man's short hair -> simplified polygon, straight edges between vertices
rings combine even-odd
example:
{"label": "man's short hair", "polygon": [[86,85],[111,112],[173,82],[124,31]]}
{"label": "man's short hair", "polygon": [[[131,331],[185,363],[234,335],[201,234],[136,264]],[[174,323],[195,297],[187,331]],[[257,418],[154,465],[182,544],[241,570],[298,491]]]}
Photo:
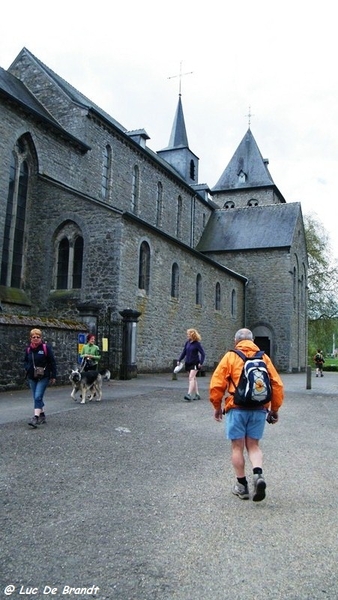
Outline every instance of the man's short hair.
{"label": "man's short hair", "polygon": [[246,328],[242,328],[237,331],[235,335],[235,343],[237,343],[240,341],[244,340],[248,340],[253,341],[254,338],[253,335],[252,331]]}

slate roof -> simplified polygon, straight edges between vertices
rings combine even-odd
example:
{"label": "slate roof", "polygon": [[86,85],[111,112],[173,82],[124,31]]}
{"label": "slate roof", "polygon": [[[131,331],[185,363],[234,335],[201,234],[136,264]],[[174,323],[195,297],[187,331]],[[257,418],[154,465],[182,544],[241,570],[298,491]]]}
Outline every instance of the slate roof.
{"label": "slate roof", "polygon": [[82,106],[92,110],[103,117],[104,119],[108,121],[117,128],[124,132],[128,131],[123,126],[89,99],[51,69],[30,52],[27,48],[23,48],[9,69],[20,59],[22,54],[27,54],[31,60],[36,62],[48,75],[69,97],[72,101]]}
{"label": "slate roof", "polygon": [[290,247],[294,239],[296,225],[301,211],[301,203],[289,203],[229,209],[218,209],[211,216],[196,249],[201,252],[237,251]]}
{"label": "slate roof", "polygon": [[0,67],[0,94],[13,101],[27,111],[27,110],[39,120],[56,130],[64,136],[77,144],[84,151],[88,150],[89,146],[65,130],[58,122],[44,107],[26,87],[22,82],[7,71]]}
{"label": "slate roof", "polygon": [[180,94],[173,124],[170,138],[168,147],[163,150],[182,148],[189,148],[185,124],[181,96]]}
{"label": "slate roof", "polygon": [[[217,183],[212,189],[212,192],[229,190],[271,186],[275,185],[267,166],[268,161],[264,160],[252,133],[250,128],[249,128],[230,161]],[[241,181],[239,175],[242,171],[245,175],[245,180]]]}
{"label": "slate roof", "polygon": [[26,87],[23,83],[7,71],[0,67],[0,92],[4,95],[13,99],[23,106],[27,107],[30,111],[43,118],[44,120],[49,121],[54,125],[60,126],[58,122],[53,117]]}

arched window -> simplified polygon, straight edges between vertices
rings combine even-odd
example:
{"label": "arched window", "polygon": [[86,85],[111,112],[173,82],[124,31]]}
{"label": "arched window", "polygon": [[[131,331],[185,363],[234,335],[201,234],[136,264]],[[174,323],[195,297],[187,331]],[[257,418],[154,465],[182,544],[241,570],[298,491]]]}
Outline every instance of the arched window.
{"label": "arched window", "polygon": [[80,236],[75,239],[74,248],[74,252],[73,275],[73,288],[81,288],[82,280],[83,253],[83,238]]}
{"label": "arched window", "polygon": [[107,200],[109,196],[109,185],[111,173],[111,162],[112,152],[111,148],[108,144],[104,149],[103,156],[102,174],[101,191],[101,195],[102,199]]}
{"label": "arched window", "polygon": [[181,238],[182,232],[182,213],[183,207],[182,198],[179,194],[177,201],[177,215],[176,230],[176,234],[177,238]]}
{"label": "arched window", "polygon": [[24,259],[24,239],[29,176],[28,157],[28,145],[22,140],[17,143],[13,154],[11,158],[9,177],[3,245],[0,284],[10,287],[20,288],[22,284],[22,274]]}
{"label": "arched window", "polygon": [[56,264],[55,275],[55,288],[61,290],[76,289],[80,289],[82,284],[83,259],[84,243],[83,239],[77,226],[74,222],[69,221],[62,224],[57,233],[55,239]]}
{"label": "arched window", "polygon": [[202,278],[200,274],[198,274],[196,278],[196,304],[201,306],[202,304]]}
{"label": "arched window", "polygon": [[252,198],[248,201],[247,205],[250,206],[257,206],[259,205],[259,201],[257,200],[258,199]]}
{"label": "arched window", "polygon": [[219,282],[216,283],[215,292],[215,310],[220,310],[221,308],[221,287]]}
{"label": "arched window", "polygon": [[179,268],[177,264],[178,263],[173,263],[172,267],[171,286],[171,297],[178,299],[179,295]]}
{"label": "arched window", "polygon": [[139,254],[139,280],[138,285],[139,289],[144,290],[147,294],[149,293],[150,279],[150,249],[149,245],[145,240],[141,244]]}
{"label": "arched window", "polygon": [[228,201],[224,204],[224,208],[229,209],[233,208],[235,207],[235,203],[232,201]]}
{"label": "arched window", "polygon": [[294,308],[296,308],[297,302],[297,274],[296,267],[294,267],[293,272],[293,304]]}
{"label": "arched window", "polygon": [[231,313],[232,317],[236,317],[237,313],[237,299],[236,292],[233,288],[231,295]]}
{"label": "arched window", "polygon": [[161,226],[162,222],[163,199],[163,187],[161,182],[158,182],[157,187],[156,211],[156,226],[159,227]]}
{"label": "arched window", "polygon": [[133,169],[132,186],[131,211],[135,214],[137,215],[138,214],[139,206],[138,207],[139,201],[139,168],[136,164]]}
{"label": "arched window", "polygon": [[69,254],[69,241],[65,236],[60,242],[58,250],[57,276],[57,286],[56,284],[57,289],[68,289],[68,276]]}

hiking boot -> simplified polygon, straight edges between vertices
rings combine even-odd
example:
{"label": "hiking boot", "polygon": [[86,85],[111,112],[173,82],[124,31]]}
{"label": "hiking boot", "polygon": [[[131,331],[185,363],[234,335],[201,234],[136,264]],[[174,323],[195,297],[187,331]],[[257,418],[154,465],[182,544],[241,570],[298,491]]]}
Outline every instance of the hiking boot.
{"label": "hiking boot", "polygon": [[197,394],[199,393],[195,394],[194,400],[200,400],[200,398],[201,398],[199,394]]}
{"label": "hiking boot", "polygon": [[266,483],[262,474],[254,474],[253,477],[253,484],[254,488],[253,501],[257,502],[262,501],[265,497],[265,495]]}
{"label": "hiking boot", "polygon": [[238,496],[241,500],[249,499],[249,492],[248,485],[244,485],[238,482],[233,486],[232,492],[233,494]]}
{"label": "hiking boot", "polygon": [[46,418],[45,413],[40,413],[39,420],[39,424],[46,424]]}
{"label": "hiking boot", "polygon": [[190,394],[186,394],[184,397],[184,401],[185,400],[190,402],[192,399]]}
{"label": "hiking boot", "polygon": [[36,416],[33,416],[31,420],[27,423],[32,427],[36,429],[39,423],[39,417],[35,415]]}

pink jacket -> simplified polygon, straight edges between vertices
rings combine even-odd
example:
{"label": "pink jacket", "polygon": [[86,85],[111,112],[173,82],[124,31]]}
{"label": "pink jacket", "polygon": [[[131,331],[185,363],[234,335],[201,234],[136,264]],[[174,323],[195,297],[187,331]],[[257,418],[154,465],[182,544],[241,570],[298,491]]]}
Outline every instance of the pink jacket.
{"label": "pink jacket", "polygon": [[[219,410],[222,406],[222,401],[225,394],[227,392],[225,399],[225,413],[235,407],[233,397],[235,388],[231,380],[238,384],[243,367],[243,360],[233,352],[227,352],[223,357],[218,365],[211,378],[210,385],[210,401],[213,405],[215,409]],[[264,354],[263,359],[267,366],[267,369],[270,377],[272,392],[271,402],[263,406],[277,412],[283,402],[284,396],[284,387],[281,379],[271,360],[268,355]],[[236,349],[240,350],[247,356],[254,356],[260,349],[251,340],[243,340],[236,345]]]}

